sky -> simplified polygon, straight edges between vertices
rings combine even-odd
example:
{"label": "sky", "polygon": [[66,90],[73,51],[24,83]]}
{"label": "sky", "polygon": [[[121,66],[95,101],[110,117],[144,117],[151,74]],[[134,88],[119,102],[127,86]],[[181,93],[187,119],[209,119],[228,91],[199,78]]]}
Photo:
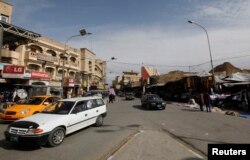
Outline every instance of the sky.
{"label": "sky", "polygon": [[[93,34],[82,37],[78,37],[71,39],[68,45],[77,48],[87,48],[94,52],[99,58],[108,61],[107,70],[108,81],[118,75],[122,75],[122,71],[136,71],[140,72],[140,66],[145,65],[155,67],[162,74],[175,70],[202,72],[211,70],[210,57],[208,42],[205,31],[197,25],[186,22],[191,20],[205,28],[208,34],[213,62],[213,65],[216,66],[226,61],[230,62],[237,67],[246,69],[250,69],[250,0],[125,0],[30,0],[5,0],[13,5],[13,13],[12,24],[35,32],[64,43],[68,37],[78,34],[78,31],[83,28]],[[115,57],[117,60],[110,61],[110,57]]]}

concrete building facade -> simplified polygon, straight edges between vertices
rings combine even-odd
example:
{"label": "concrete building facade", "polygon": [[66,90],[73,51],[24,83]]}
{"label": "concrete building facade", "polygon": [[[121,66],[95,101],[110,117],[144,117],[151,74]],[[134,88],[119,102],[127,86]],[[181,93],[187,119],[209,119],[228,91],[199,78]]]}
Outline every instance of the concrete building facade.
{"label": "concrete building facade", "polygon": [[12,13],[13,6],[12,5],[1,0],[0,1],[0,20],[5,22],[7,23],[11,23]]}
{"label": "concrete building facade", "polygon": [[[55,40],[41,36],[34,41],[24,44],[15,44],[18,45],[14,49],[5,44],[2,48],[1,59],[0,63],[1,63],[0,69],[2,72],[0,76],[0,85],[15,85],[31,87],[38,86],[49,86],[53,88],[53,90],[57,91],[63,87],[64,97],[66,97],[69,93],[72,96],[77,95],[81,89],[87,90],[90,88],[104,88],[105,61],[98,59],[95,53],[85,48],[79,49],[73,48]],[[11,22],[12,10],[12,5],[11,5],[0,0],[0,13],[8,18],[8,23]],[[15,77],[16,72],[12,72],[18,69],[23,70],[22,75]]]}

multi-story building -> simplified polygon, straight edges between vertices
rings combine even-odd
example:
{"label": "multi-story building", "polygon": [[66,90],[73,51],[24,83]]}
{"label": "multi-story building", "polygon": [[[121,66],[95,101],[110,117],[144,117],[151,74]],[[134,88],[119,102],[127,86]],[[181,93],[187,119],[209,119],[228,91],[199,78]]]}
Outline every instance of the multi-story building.
{"label": "multi-story building", "polygon": [[83,87],[87,89],[88,91],[91,87],[91,89],[104,89],[104,82],[105,74],[106,62],[96,57],[95,53],[94,53],[86,48],[81,48],[81,66],[80,68],[83,81]]}
{"label": "multi-story building", "polygon": [[124,85],[128,85],[133,83],[134,82],[140,82],[141,76],[140,77],[138,72],[130,71],[123,71],[123,78],[122,82]]}
{"label": "multi-story building", "polygon": [[[87,90],[90,88],[97,88],[102,89],[104,85],[103,81],[104,77],[105,62],[97,58],[93,52],[85,48],[80,49],[73,48],[49,38],[41,36],[33,41],[29,41],[25,44],[17,42],[13,42],[17,45],[11,48],[9,44],[4,44],[0,54],[2,67],[3,72],[2,75],[2,82],[7,84],[13,88],[16,86],[22,87],[26,87],[30,90],[30,94],[40,94],[49,87],[55,92],[59,92],[62,87],[64,88],[64,97],[68,94],[76,95],[82,87]],[[2,16],[2,8],[6,8],[5,15],[9,20],[10,23],[12,12],[12,6],[1,1],[0,6]],[[14,71],[20,69],[20,73]],[[15,41],[15,34],[12,39]],[[7,37],[3,37],[4,40]]]}
{"label": "multi-story building", "polygon": [[7,23],[11,23],[12,13],[12,7],[13,9],[12,5],[1,0],[0,1],[0,20],[5,22]]}

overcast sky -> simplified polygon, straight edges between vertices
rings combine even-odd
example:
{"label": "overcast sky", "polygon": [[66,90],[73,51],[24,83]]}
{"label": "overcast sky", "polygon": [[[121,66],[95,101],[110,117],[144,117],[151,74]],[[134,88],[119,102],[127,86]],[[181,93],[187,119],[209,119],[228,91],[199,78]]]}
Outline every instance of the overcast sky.
{"label": "overcast sky", "polygon": [[14,6],[12,23],[16,25],[41,34],[64,43],[67,38],[78,33],[81,28],[85,28],[89,32],[94,33],[91,35],[74,38],[68,44],[76,48],[88,48],[94,52],[99,57],[105,60],[115,57],[118,59],[113,62],[108,62],[109,79],[117,75],[122,73],[122,70],[131,70],[140,71],[140,65],[154,65],[162,74],[172,70],[195,71],[207,71],[211,69],[207,38],[205,32],[199,27],[186,21],[191,20],[205,27],[208,33],[210,41],[212,54],[215,66],[227,60],[237,67],[250,69],[250,0],[69,0],[5,0]]}

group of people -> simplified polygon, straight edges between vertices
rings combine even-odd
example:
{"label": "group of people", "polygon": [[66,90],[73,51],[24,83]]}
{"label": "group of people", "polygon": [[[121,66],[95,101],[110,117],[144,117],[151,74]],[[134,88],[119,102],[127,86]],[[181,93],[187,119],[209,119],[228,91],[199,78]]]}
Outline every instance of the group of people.
{"label": "group of people", "polygon": [[204,95],[204,93],[200,93],[198,99],[197,98],[198,102],[199,106],[200,106],[200,110],[203,111],[203,107],[205,104],[206,110],[207,112],[211,112],[211,100],[210,96],[208,92],[207,91]]}
{"label": "group of people", "polygon": [[0,96],[1,102],[18,102],[16,101],[20,100],[20,98],[18,94],[17,93],[17,89],[14,89],[14,91],[7,91],[7,90],[1,93]]}

